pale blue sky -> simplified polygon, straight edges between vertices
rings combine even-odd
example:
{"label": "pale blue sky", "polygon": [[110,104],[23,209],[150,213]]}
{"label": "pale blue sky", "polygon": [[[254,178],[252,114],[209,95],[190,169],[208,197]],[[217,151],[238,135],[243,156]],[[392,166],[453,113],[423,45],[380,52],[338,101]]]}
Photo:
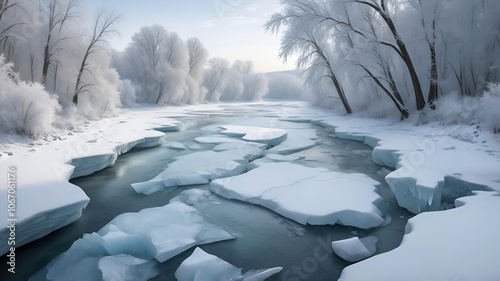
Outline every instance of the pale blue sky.
{"label": "pale blue sky", "polygon": [[160,24],[166,27],[169,32],[176,32],[184,39],[191,37],[196,37],[200,39],[208,50],[210,57],[223,57],[231,61],[239,59],[254,61],[256,71],[266,72],[293,69],[295,65],[290,61],[286,66],[277,58],[280,39],[276,36],[265,32],[262,27],[272,14],[280,10],[281,6],[279,0],[209,0],[205,1],[195,0],[112,0],[101,1],[97,0],[87,0],[87,8],[89,17],[93,17],[94,12],[98,7],[105,6],[123,17],[123,21],[119,24],[120,38],[111,39],[111,47],[122,51],[130,41],[131,36],[138,31],[140,27],[145,25]]}

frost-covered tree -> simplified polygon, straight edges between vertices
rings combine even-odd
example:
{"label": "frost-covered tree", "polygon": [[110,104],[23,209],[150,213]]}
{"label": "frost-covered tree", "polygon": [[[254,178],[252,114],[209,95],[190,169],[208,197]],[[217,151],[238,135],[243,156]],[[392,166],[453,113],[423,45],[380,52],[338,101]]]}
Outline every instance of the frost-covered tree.
{"label": "frost-covered tree", "polygon": [[268,76],[268,93],[263,97],[270,99],[298,100],[302,100],[305,91],[302,79],[298,75],[290,73],[273,73]]}
{"label": "frost-covered tree", "polygon": [[55,120],[60,107],[55,97],[44,90],[42,85],[37,83],[28,83],[20,80],[19,75],[13,71],[13,63],[5,63],[4,55],[0,55],[0,131],[15,132],[33,137],[37,137],[49,132],[52,130],[52,125]]}
{"label": "frost-covered tree", "polygon": [[352,109],[346,97],[344,89],[336,71],[336,66],[341,58],[335,57],[335,53],[329,52],[331,44],[329,36],[323,25],[327,21],[332,20],[335,24],[337,20],[329,15],[324,13],[329,10],[327,1],[301,0],[284,0],[285,8],[279,13],[275,13],[265,25],[266,30],[278,34],[283,27],[286,29],[283,35],[280,51],[280,57],[286,62],[293,54],[298,53],[297,67],[308,69],[308,79],[310,83],[315,83],[324,78],[328,78],[334,86],[338,97],[341,101],[348,115],[352,113]]}
{"label": "frost-covered tree", "polygon": [[111,13],[106,13],[103,9],[97,14],[92,31],[90,40],[84,51],[80,66],[79,67],[75,85],[75,89],[73,95],[73,104],[78,105],[79,96],[83,93],[89,92],[89,88],[96,85],[95,80],[88,76],[86,80],[83,74],[87,74],[90,76],[96,77],[94,70],[90,61],[93,55],[97,55],[99,52],[103,52],[103,44],[107,43],[108,36],[117,32],[114,28],[117,23],[120,19],[119,17],[115,16]]}
{"label": "frost-covered tree", "polygon": [[219,100],[226,83],[227,79],[227,75],[229,68],[229,63],[226,59],[220,58],[211,58],[208,62],[208,68],[205,72],[204,77],[202,82],[202,86],[206,89],[206,100],[210,102]]}
{"label": "frost-covered tree", "polygon": [[132,41],[122,54],[116,52],[113,56],[113,64],[117,69],[122,79],[129,79],[135,87],[138,102],[159,104],[192,103],[200,102],[204,99],[199,87],[199,83],[206,51],[196,38],[189,41],[191,45],[187,45],[176,33],[170,33],[161,25],[143,26],[138,33],[134,34]]}

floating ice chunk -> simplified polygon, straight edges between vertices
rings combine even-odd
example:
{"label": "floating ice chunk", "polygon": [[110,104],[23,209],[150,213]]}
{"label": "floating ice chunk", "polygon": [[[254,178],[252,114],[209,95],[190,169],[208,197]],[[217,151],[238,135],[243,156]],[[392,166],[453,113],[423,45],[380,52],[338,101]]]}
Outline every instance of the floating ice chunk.
{"label": "floating ice chunk", "polygon": [[287,131],[282,129],[267,128],[261,127],[244,126],[228,125],[218,126],[224,130],[219,133],[227,135],[232,136],[242,137],[242,139],[247,141],[258,142],[267,144],[271,146],[275,146],[283,142],[287,137]]}
{"label": "floating ice chunk", "polygon": [[238,151],[238,153],[243,153],[245,159],[251,161],[258,158],[262,157],[267,146],[266,144],[253,143],[242,141],[240,142],[236,142],[224,143],[220,144],[213,148],[213,152],[214,151],[218,152],[231,150],[234,151]]}
{"label": "floating ice chunk", "polygon": [[[179,202],[173,202],[162,207],[145,209],[137,213],[126,213],[118,216],[96,233],[86,234],[80,239],[74,242],[70,249],[59,256],[46,266],[44,280],[102,280],[130,280],[121,278],[111,278],[118,276],[130,276],[131,280],[144,280],[156,275],[153,259],[163,262],[191,247],[197,245],[236,238],[226,231],[206,221],[200,215],[198,210]],[[40,278],[42,271],[35,275]],[[112,264],[112,268],[107,267]]]}
{"label": "floating ice chunk", "polygon": [[175,276],[178,281],[214,281],[229,280],[256,281],[261,281],[279,272],[283,269],[279,267],[255,271],[255,270],[249,271],[243,275],[241,273],[241,268],[238,268],[223,260],[213,255],[208,254],[199,248],[196,248],[190,257],[183,261],[175,273]]}
{"label": "floating ice chunk", "polygon": [[181,150],[185,150],[188,148],[185,145],[179,142],[173,142],[171,143],[170,143],[169,147],[174,149]]}
{"label": "floating ice chunk", "polygon": [[218,197],[208,190],[196,189],[190,189],[182,192],[177,196],[171,199],[170,202],[181,202],[187,204],[187,205],[196,207],[198,209],[202,208],[208,204],[220,204],[220,201],[216,198]]}
{"label": "floating ice chunk", "polygon": [[344,269],[339,280],[344,281],[380,280],[391,281],[407,280],[412,281],[422,280],[431,281],[454,280],[473,281],[478,280],[497,280],[500,275],[500,268],[498,264],[500,257],[500,227],[498,223],[498,215],[500,211],[500,194],[496,192],[486,192],[474,191],[475,196],[464,197],[456,200],[457,208],[441,211],[422,213],[412,218],[408,222],[403,240],[400,246],[392,251],[375,256],[352,265]]}
{"label": "floating ice chunk", "polygon": [[253,169],[265,163],[284,162],[291,162],[296,161],[301,159],[301,157],[297,156],[288,155],[270,154],[266,154],[265,157],[252,161],[249,165],[248,169]]}
{"label": "floating ice chunk", "polygon": [[279,154],[286,155],[307,149],[313,147],[317,144],[317,139],[316,130],[312,129],[287,129],[288,134],[287,139],[280,144],[274,147],[269,150],[270,153],[275,153]]}
{"label": "floating ice chunk", "polygon": [[241,140],[230,138],[223,136],[207,136],[205,137],[198,137],[193,140],[196,142],[202,144],[218,144],[234,142],[240,142]]}
{"label": "floating ice chunk", "polygon": [[99,268],[102,272],[102,281],[145,281],[157,275],[158,271],[154,262],[141,259],[127,255],[118,255],[114,256],[106,256],[100,259],[98,265]]}
{"label": "floating ice chunk", "polygon": [[324,168],[310,168],[290,163],[265,163],[245,174],[228,178],[213,181],[210,186],[212,191],[224,197],[244,201],[263,206],[302,224],[320,225],[337,223],[366,229],[381,225],[384,221],[380,210],[375,205],[381,198],[376,191],[377,182],[365,175],[359,174],[345,174],[331,171]]}
{"label": "floating ice chunk", "polygon": [[[162,207],[145,209],[137,213],[131,213],[123,214],[115,218],[97,233],[103,237],[105,247],[109,248],[109,243],[117,244],[116,240],[121,236],[113,235],[117,228],[122,232],[128,235],[130,243],[119,243],[123,248],[119,253],[130,254],[141,252],[145,252],[144,248],[149,248],[151,244],[155,250],[154,258],[162,262],[195,245],[230,239],[235,238],[231,234],[205,221],[199,214],[199,210],[179,202],[173,202]],[[145,242],[140,241],[141,235],[145,235],[151,239]],[[115,239],[107,239],[111,233]]]}
{"label": "floating ice chunk", "polygon": [[340,257],[345,260],[351,262],[356,262],[369,257],[375,253],[378,240],[375,236],[370,236],[362,238],[355,237],[343,240],[333,241],[332,244],[333,251]]}
{"label": "floating ice chunk", "polygon": [[220,152],[211,151],[197,152],[177,157],[175,161],[167,166],[164,171],[151,180],[145,182],[132,184],[132,187],[139,193],[150,194],[159,190],[165,187],[181,186],[201,184],[205,184],[215,179],[220,178],[237,175],[247,171],[248,159],[253,159],[264,154],[263,148],[258,146],[238,144],[234,149],[225,150]]}

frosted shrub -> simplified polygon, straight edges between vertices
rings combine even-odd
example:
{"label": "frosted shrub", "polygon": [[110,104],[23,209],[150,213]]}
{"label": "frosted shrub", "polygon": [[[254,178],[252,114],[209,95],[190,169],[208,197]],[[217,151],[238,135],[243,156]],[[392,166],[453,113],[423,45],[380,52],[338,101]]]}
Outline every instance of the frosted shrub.
{"label": "frosted shrub", "polygon": [[29,83],[19,80],[18,75],[12,71],[13,64],[6,64],[3,56],[0,56],[0,130],[13,131],[35,137],[37,137],[52,130],[52,125],[60,108],[59,104],[55,98],[44,90],[42,85],[37,83]]}
{"label": "frosted shrub", "polygon": [[480,105],[481,109],[479,113],[481,119],[485,127],[491,130],[495,133],[500,133],[500,85],[496,84],[489,84],[489,90],[481,99]]}

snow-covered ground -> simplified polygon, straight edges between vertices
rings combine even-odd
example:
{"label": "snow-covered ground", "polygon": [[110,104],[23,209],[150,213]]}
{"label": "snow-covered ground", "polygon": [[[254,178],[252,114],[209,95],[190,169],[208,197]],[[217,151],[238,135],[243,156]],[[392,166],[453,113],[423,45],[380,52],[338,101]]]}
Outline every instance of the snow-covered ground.
{"label": "snow-covered ground", "polygon": [[[377,183],[363,175],[335,173],[323,168],[306,168],[294,162],[302,158],[296,152],[316,145],[318,141],[313,130],[303,128],[302,123],[312,123],[329,129],[339,138],[361,141],[373,147],[372,159],[378,164],[394,168],[385,178],[392,190],[399,205],[419,215],[410,220],[402,245],[396,250],[369,258],[346,269],[341,280],[412,280],[401,276],[416,276],[414,280],[451,280],[459,276],[488,280],[500,274],[491,261],[498,261],[500,249],[498,220],[500,191],[500,136],[465,125],[446,126],[436,123],[415,126],[411,121],[380,120],[351,116],[347,117],[309,107],[302,103],[261,103],[256,104],[208,105],[168,108],[124,110],[116,117],[88,123],[76,129],[40,140],[31,140],[8,135],[0,135],[0,172],[15,175],[15,191],[16,247],[39,238],[78,219],[89,200],[80,188],[67,181],[72,178],[90,174],[113,164],[119,155],[135,147],[152,147],[163,143],[164,133],[181,130],[184,125],[175,120],[175,116],[229,116],[240,109],[266,108],[290,126],[286,128],[275,128],[275,124],[264,118],[242,118],[233,124],[221,124],[204,128],[205,136],[196,139],[197,145],[169,144],[171,148],[186,152],[165,167],[165,171],[150,181],[133,186],[146,194],[173,186],[212,182],[212,190],[226,197],[262,205],[301,223],[342,223],[362,228],[377,227],[384,224],[384,214],[376,207],[381,198],[375,191]],[[88,265],[108,278],[125,275],[124,266],[151,268],[146,256],[117,251],[112,257],[93,259]],[[89,240],[134,236],[123,229],[110,227],[106,233],[87,235]],[[8,252],[9,227],[0,230],[0,253]],[[7,198],[12,182],[0,181],[0,198]],[[11,213],[6,204],[1,203],[0,216],[6,218]],[[430,267],[426,276],[409,273],[422,271],[420,264]],[[489,192],[454,200],[470,194],[472,190],[484,190]],[[336,186],[353,188],[335,195]],[[116,265],[115,271],[101,270],[109,264]],[[190,193],[188,197],[207,196],[206,191],[202,194]],[[325,217],[333,215],[335,220],[325,222]],[[339,197],[362,190],[349,198]],[[371,275],[375,267],[379,269],[379,275]],[[401,264],[398,270],[389,271],[397,265]],[[458,207],[444,212],[437,210]],[[360,214],[367,215],[370,219],[361,218]],[[155,272],[147,270],[146,277]],[[413,259],[405,264],[408,255]],[[457,266],[461,271],[454,274]]]}
{"label": "snow-covered ground", "polygon": [[[88,123],[75,130],[40,140],[32,140],[22,139],[22,142],[14,142],[9,135],[2,135],[0,147],[0,169],[6,177],[8,169],[16,172],[10,173],[15,176],[14,189],[10,189],[6,181],[0,181],[0,197],[6,199],[1,204],[0,217],[15,219],[16,227],[16,242],[17,247],[41,237],[78,219],[81,215],[82,210],[90,200],[80,188],[67,181],[72,178],[88,175],[114,164],[118,156],[134,148],[146,148],[160,145],[163,141],[164,133],[151,129],[157,127],[166,127],[179,130],[179,124],[175,119],[161,118],[164,114],[155,109],[153,110],[131,110],[116,117]],[[8,249],[7,238],[10,234],[9,229],[3,227],[0,232],[0,254],[6,253]],[[16,198],[12,209],[8,209],[6,205],[8,191]]]}

